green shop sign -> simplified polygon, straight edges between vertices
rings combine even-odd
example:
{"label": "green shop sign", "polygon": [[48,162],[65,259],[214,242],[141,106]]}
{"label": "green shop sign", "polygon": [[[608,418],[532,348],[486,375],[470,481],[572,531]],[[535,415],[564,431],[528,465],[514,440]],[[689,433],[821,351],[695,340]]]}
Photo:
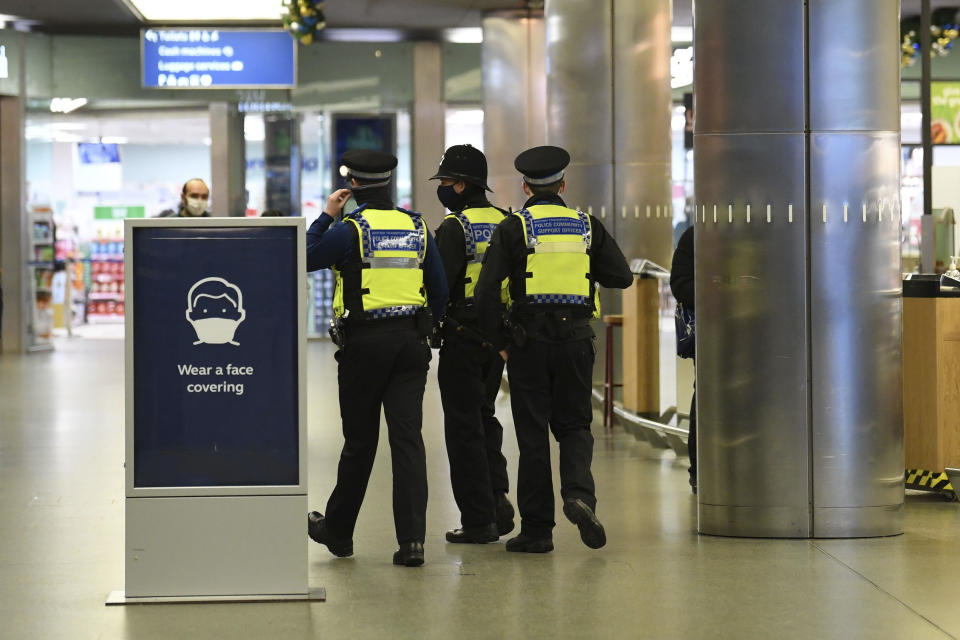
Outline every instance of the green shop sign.
{"label": "green shop sign", "polygon": [[117,220],[131,218],[145,218],[145,206],[95,206],[94,215],[96,220]]}

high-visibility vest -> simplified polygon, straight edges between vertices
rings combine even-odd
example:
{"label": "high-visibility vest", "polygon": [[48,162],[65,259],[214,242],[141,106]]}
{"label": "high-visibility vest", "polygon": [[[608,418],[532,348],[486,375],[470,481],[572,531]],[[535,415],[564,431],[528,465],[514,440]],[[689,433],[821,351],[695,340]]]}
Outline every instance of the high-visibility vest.
{"label": "high-visibility vest", "polygon": [[504,218],[504,213],[492,206],[482,208],[470,208],[458,213],[446,216],[458,221],[463,228],[465,244],[466,262],[463,297],[465,301],[472,301],[482,265],[483,259],[493,233],[497,226]]}
{"label": "high-visibility vest", "polygon": [[568,305],[581,306],[594,311],[594,315],[600,311],[593,281],[590,272],[590,250],[592,239],[592,224],[590,218],[582,212],[558,205],[542,204],[533,206],[515,213],[522,221],[527,252],[525,269],[526,277],[523,289],[524,297],[516,301],[523,305]]}
{"label": "high-visibility vest", "polygon": [[345,300],[355,300],[357,292],[344,290],[348,286],[354,286],[338,270],[334,299],[334,312],[339,318],[349,311],[351,316],[375,319],[414,316],[426,303],[423,268],[427,247],[427,230],[420,214],[397,210],[381,210],[361,208],[346,217],[345,221],[356,226],[359,239],[360,263],[360,291],[361,309],[346,308]]}

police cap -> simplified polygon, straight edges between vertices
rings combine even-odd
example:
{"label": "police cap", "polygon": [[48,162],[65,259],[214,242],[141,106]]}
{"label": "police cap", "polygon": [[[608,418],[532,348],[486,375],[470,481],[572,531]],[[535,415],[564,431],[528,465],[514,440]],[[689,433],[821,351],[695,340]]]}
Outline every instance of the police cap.
{"label": "police cap", "polygon": [[386,152],[371,150],[348,150],[341,157],[340,175],[345,178],[352,177],[360,180],[375,181],[387,180],[391,177],[392,171],[397,165],[398,161],[396,157]]}
{"label": "police cap", "polygon": [[487,184],[488,171],[486,158],[482,152],[468,144],[450,146],[442,157],[437,172],[430,180],[446,178],[446,179],[461,180],[475,185],[489,191]]}
{"label": "police cap", "polygon": [[550,185],[558,182],[564,178],[564,170],[570,162],[570,155],[566,150],[555,146],[540,146],[523,151],[515,160],[515,168],[522,174],[526,183],[531,185],[538,186]]}

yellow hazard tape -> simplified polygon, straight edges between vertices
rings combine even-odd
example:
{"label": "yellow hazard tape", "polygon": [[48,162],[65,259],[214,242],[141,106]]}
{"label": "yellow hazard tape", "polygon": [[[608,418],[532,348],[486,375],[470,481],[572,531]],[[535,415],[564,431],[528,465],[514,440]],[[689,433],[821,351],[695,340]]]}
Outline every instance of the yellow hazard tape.
{"label": "yellow hazard tape", "polygon": [[943,492],[954,492],[953,488],[947,475],[941,472],[935,472],[918,469],[907,469],[905,473],[905,482],[906,488],[910,489]]}

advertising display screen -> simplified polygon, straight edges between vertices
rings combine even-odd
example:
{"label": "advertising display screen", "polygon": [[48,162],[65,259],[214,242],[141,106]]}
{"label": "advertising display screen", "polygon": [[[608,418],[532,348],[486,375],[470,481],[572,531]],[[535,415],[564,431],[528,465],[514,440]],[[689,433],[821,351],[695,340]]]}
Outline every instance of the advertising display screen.
{"label": "advertising display screen", "polygon": [[931,82],[931,140],[933,144],[960,144],[960,83],[954,82]]}
{"label": "advertising display screen", "polygon": [[184,28],[180,29],[148,29],[141,32],[142,60],[142,85],[149,88],[186,89],[246,88],[289,88],[295,86],[296,64],[296,50],[293,38],[284,30],[249,30]]}
{"label": "advertising display screen", "polygon": [[145,227],[133,227],[132,281],[133,291],[133,484],[134,488],[297,485],[299,481],[299,445],[297,233],[296,226],[198,227]]}

